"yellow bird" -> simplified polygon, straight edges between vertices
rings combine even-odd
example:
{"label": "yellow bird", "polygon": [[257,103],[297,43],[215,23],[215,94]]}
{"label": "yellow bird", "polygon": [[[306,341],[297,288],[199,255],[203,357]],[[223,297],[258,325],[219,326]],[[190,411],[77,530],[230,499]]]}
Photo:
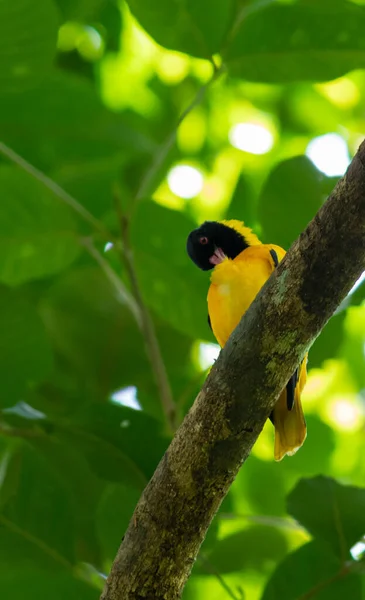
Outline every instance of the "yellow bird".
{"label": "yellow bird", "polygon": [[[220,221],[208,221],[190,233],[187,242],[187,252],[195,264],[204,271],[213,269],[207,298],[208,304],[208,322],[220,346],[224,346],[235,328],[263,285],[285,255],[285,251],[281,247],[270,244],[262,244],[254,233],[240,221],[236,220]],[[292,455],[302,446],[306,437],[306,424],[301,403],[301,394],[306,381],[307,354],[300,366],[293,375],[282,392],[270,416],[275,429],[275,439],[274,458],[279,461],[286,455]]]}

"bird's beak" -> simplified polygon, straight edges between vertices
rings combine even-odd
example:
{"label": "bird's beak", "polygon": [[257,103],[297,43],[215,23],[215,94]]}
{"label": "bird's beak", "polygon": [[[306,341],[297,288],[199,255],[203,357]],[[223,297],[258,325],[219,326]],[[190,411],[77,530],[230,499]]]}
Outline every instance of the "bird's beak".
{"label": "bird's beak", "polygon": [[216,248],[214,254],[209,258],[209,262],[215,266],[219,264],[225,260],[227,258],[221,248]]}

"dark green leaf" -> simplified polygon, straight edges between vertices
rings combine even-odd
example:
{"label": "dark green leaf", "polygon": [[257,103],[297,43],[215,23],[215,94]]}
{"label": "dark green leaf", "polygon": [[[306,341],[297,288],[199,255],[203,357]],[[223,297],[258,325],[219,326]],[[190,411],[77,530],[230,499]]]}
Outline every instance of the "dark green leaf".
{"label": "dark green leaf", "polygon": [[147,478],[151,477],[158,463],[162,457],[166,449],[168,441],[161,433],[161,424],[141,411],[137,411],[130,408],[109,404],[94,404],[82,410],[79,415],[75,416],[74,421],[80,427],[96,435],[114,445],[128,456],[132,455],[135,463]]}
{"label": "dark green leaf", "polygon": [[43,325],[34,307],[28,303],[22,290],[9,290],[4,287],[0,287],[0,323],[1,337],[0,370],[1,386],[0,405],[5,406],[15,405],[28,383],[34,383],[47,376],[52,367],[52,354]]}
{"label": "dark green leaf", "polygon": [[160,44],[170,49],[179,51],[203,58],[208,58],[219,50],[230,23],[233,9],[233,0],[226,0],[222,2],[218,0],[201,0],[197,3],[193,0],[162,0],[157,4],[153,4],[148,0],[129,0],[128,3],[132,11],[141,24],[152,37]]}
{"label": "dark green leaf", "polygon": [[0,581],[0,585],[2,592],[4,598],[10,598],[13,600],[38,600],[48,598],[54,600],[93,600],[99,600],[100,596],[100,590],[92,587],[86,583],[77,579],[71,572],[64,572],[57,574],[52,572],[29,568],[25,569],[17,568],[16,563],[8,572],[1,575]]}
{"label": "dark green leaf", "polygon": [[345,486],[328,477],[318,476],[311,479],[302,479],[290,494],[287,500],[289,513],[303,525],[312,535],[325,541],[329,544],[336,555],[343,560],[347,559],[350,548],[362,537],[365,531],[365,489],[352,486]]}
{"label": "dark green leaf", "polygon": [[2,140],[43,169],[57,167],[77,161],[83,165],[89,160],[112,157],[114,162],[120,154],[128,153],[128,157],[145,152],[150,152],[153,146],[149,138],[133,127],[119,115],[111,113],[104,107],[92,85],[77,77],[57,72],[35,88],[15,97],[0,96],[0,126],[2,134]]}
{"label": "dark green leaf", "polygon": [[309,598],[316,600],[341,600],[345,598],[353,600],[362,600],[362,586],[361,577],[356,574],[349,574],[344,571],[341,576],[342,565],[340,561],[328,551],[325,545],[316,540],[301,547],[286,557],[277,568],[268,582],[261,600],[297,600]]}
{"label": "dark green leaf", "polygon": [[209,285],[209,279],[193,265],[186,252],[186,242],[189,232],[197,226],[183,214],[163,208],[152,202],[145,202],[140,205],[139,210],[134,220],[133,231],[133,241],[136,248],[136,262],[145,300],[161,319],[167,322],[178,330],[193,337],[206,339],[211,337],[207,323],[207,310],[206,297]]}
{"label": "dark green leaf", "polygon": [[58,15],[52,0],[15,0],[10,2],[6,0],[0,0],[0,95],[10,92],[21,92],[26,88],[34,85],[43,78],[52,65],[56,50]]}
{"label": "dark green leaf", "polygon": [[132,517],[136,505],[139,499],[140,493],[136,490],[128,486],[116,485],[109,485],[105,490],[99,505],[96,525],[104,555],[108,561],[113,561],[121,542],[123,536]]}
{"label": "dark green leaf", "polygon": [[74,530],[75,520],[69,495],[66,489],[57,476],[52,471],[42,457],[31,451],[29,447],[24,446],[22,454],[22,462],[17,493],[11,504],[6,505],[3,511],[3,517],[0,516],[0,522],[8,529],[33,542],[37,546],[45,549],[46,553],[59,555],[59,561],[62,565],[66,562],[73,563],[75,559]]}
{"label": "dark green leaf", "polygon": [[65,19],[70,20],[82,20],[90,18],[94,16],[99,11],[102,6],[106,4],[110,0],[56,0],[56,3]]}
{"label": "dark green leaf", "polygon": [[363,33],[365,26],[365,9],[343,0],[335,2],[317,2],[310,0],[300,0],[292,4],[277,3],[265,4],[250,12],[243,20],[233,40],[225,51],[225,60],[231,73],[252,81],[283,82],[304,80],[323,81],[337,78],[350,70],[365,67],[365,43]]}
{"label": "dark green leaf", "polygon": [[2,166],[0,170],[0,185],[3,201],[0,207],[0,281],[9,285],[15,285],[33,279],[41,278],[58,272],[69,266],[78,255],[80,246],[78,241],[75,223],[70,210],[56,197],[39,182],[27,174],[17,168]]}
{"label": "dark green leaf", "polygon": [[263,235],[265,242],[278,244],[287,250],[313,217],[319,208],[325,197],[322,190],[324,176],[319,172],[309,159],[303,156],[298,156],[284,161],[273,168],[263,187],[259,200],[259,215],[263,230]]}

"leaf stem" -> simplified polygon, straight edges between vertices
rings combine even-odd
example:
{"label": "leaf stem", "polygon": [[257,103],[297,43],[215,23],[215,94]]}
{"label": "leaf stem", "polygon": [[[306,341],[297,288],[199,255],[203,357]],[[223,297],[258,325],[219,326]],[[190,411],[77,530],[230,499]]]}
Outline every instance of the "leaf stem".
{"label": "leaf stem", "polygon": [[213,59],[211,59],[213,67],[213,74],[207,83],[200,87],[192,101],[183,111],[173,129],[162,144],[156,153],[153,161],[150,167],[146,172],[135,195],[134,204],[144,197],[148,196],[152,192],[153,181],[157,173],[175,142],[178,128],[194,108],[200,104],[205,94],[212,84],[217,80],[224,70],[223,66],[217,67]]}
{"label": "leaf stem", "polygon": [[106,227],[97,219],[80,203],[53,180],[44,173],[35,167],[3,142],[0,141],[0,153],[7,157],[11,161],[20,167],[34,178],[40,182],[59,198],[62,201],[74,210],[82,219],[88,223],[104,237],[109,241],[112,241],[113,237],[112,233],[108,231]]}
{"label": "leaf stem", "polygon": [[7,527],[11,531],[21,536],[36,546],[46,554],[54,560],[60,564],[68,569],[73,570],[73,566],[69,561],[56,551],[41,540],[33,535],[27,531],[23,529],[8,519],[4,515],[0,515],[0,523]]}
{"label": "leaf stem", "polygon": [[198,559],[204,566],[206,571],[210,573],[215,576],[223,588],[227,593],[232,600],[241,600],[242,594],[238,597],[231,588],[216,568],[203,553],[198,554]]}
{"label": "leaf stem", "polygon": [[122,243],[122,248],[120,252],[121,261],[125,266],[130,282],[134,298],[139,310],[140,321],[140,325],[144,338],[147,353],[154,375],[159,392],[161,402],[168,426],[172,433],[176,428],[176,406],[174,402],[171,389],[152,318],[144,301],[137,274],[132,250],[129,237],[129,220],[122,212],[119,201],[119,197],[115,196],[115,204],[117,215],[119,220]]}

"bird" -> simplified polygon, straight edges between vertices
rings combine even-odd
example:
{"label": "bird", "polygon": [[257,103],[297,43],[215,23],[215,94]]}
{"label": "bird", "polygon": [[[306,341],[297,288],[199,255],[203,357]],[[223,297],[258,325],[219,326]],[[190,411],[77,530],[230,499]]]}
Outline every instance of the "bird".
{"label": "bird", "polygon": [[[201,226],[190,233],[187,239],[187,253],[191,260],[203,271],[212,270],[207,298],[208,310],[208,322],[219,345],[223,348],[231,334],[253,301],[259,291],[286,253],[284,249],[274,244],[262,244],[251,228],[238,220],[223,220],[221,221],[205,221]],[[269,417],[275,428],[274,459],[279,462],[285,455],[291,456],[303,445],[307,434],[306,423],[301,402],[301,395],[306,381],[307,371],[307,354],[289,380],[279,397]]]}

